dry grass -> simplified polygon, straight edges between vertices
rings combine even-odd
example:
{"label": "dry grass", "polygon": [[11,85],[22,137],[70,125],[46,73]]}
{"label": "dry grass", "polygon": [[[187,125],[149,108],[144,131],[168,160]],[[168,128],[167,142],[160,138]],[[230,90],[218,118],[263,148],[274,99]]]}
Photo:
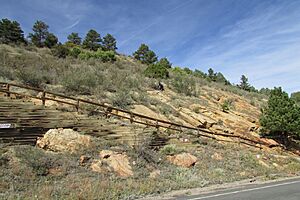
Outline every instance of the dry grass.
{"label": "dry grass", "polygon": [[[293,159],[285,158],[276,158],[269,154],[253,149],[241,148],[235,145],[223,145],[210,140],[203,141],[202,138],[199,145],[195,140],[195,145],[182,147],[178,147],[175,145],[168,145],[159,151],[147,147],[148,143],[143,143],[135,148],[119,144],[109,144],[99,140],[96,146],[74,155],[46,152],[37,148],[29,146],[4,147],[2,151],[5,152],[1,157],[0,186],[0,192],[1,198],[8,199],[119,199],[132,199],[151,194],[158,194],[172,190],[200,187],[218,183],[222,183],[262,176],[267,179],[274,178],[274,174],[280,175],[299,174],[300,170],[300,162]],[[80,154],[96,157],[100,149],[106,149],[112,146],[116,146],[120,150],[125,151],[130,158],[131,165],[133,166],[134,176],[126,179],[118,177],[112,173],[106,174],[99,174],[91,171],[87,166],[83,167],[78,164]],[[182,151],[190,152],[198,158],[198,163],[193,167],[188,169],[175,166],[167,162],[165,156]],[[162,174],[156,178],[149,178],[149,173],[158,168]],[[266,167],[258,162],[262,160],[270,166]],[[212,156],[217,153],[220,157],[217,159]],[[280,167],[275,167],[272,163],[277,163]],[[131,164],[135,161],[135,165]]]}

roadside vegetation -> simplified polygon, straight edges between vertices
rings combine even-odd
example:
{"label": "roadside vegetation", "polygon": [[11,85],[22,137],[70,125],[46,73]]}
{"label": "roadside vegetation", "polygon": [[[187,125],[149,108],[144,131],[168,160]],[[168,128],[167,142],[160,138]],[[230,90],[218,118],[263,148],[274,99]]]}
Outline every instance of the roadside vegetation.
{"label": "roadside vegetation", "polygon": [[[155,150],[143,143],[137,148],[132,148],[128,146],[116,143],[112,144],[102,139],[97,142],[97,148],[83,150],[74,154],[48,152],[36,147],[26,146],[2,147],[0,157],[0,190],[1,198],[6,199],[119,199],[133,199],[147,195],[156,195],[173,190],[201,187],[247,179],[254,181],[259,179],[266,180],[287,176],[296,175],[300,172],[300,162],[294,159],[284,156],[277,158],[268,153],[257,150],[242,149],[237,145],[229,145],[224,146],[208,140],[194,141],[195,146],[179,147],[175,145],[168,145],[160,150]],[[88,165],[79,165],[79,159],[80,155],[87,155],[95,158],[99,153],[100,149],[107,149],[117,147],[119,151],[126,152],[130,158],[130,162],[133,167],[134,175],[126,179],[118,177],[113,173],[99,173],[91,171]],[[166,157],[181,152],[191,152],[200,160],[197,164],[191,168],[186,168],[174,166],[166,160]],[[150,177],[150,173],[154,171],[159,171],[158,175],[154,177]]]}

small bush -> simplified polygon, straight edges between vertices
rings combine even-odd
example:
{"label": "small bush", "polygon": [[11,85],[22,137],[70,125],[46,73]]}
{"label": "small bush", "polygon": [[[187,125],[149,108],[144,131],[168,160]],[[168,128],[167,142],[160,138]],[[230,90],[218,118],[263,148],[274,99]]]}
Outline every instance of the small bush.
{"label": "small bush", "polygon": [[227,100],[226,99],[222,105],[222,111],[224,112],[228,112],[230,109],[230,102]]}
{"label": "small bush", "polygon": [[14,76],[13,71],[8,68],[9,67],[4,66],[0,66],[0,77],[5,78],[11,80],[15,79],[14,78]]}
{"label": "small bush", "polygon": [[22,160],[22,164],[23,163],[33,171],[36,175],[40,176],[44,176],[48,174],[50,168],[52,168],[54,164],[53,160],[49,157],[48,157],[44,151],[37,148],[24,146],[25,147],[16,148],[16,156]]}
{"label": "small bush", "polygon": [[172,85],[176,92],[184,94],[188,96],[197,96],[196,83],[193,77],[190,77],[186,75],[176,74],[175,75],[175,76],[171,82]]}
{"label": "small bush", "polygon": [[57,46],[53,49],[52,50],[53,55],[60,58],[65,58],[69,55],[70,51],[69,50],[66,46],[62,45],[59,45]]}
{"label": "small bush", "polygon": [[40,74],[41,71],[39,71],[29,68],[24,68],[22,69],[17,71],[16,74],[17,78],[23,83],[30,86],[39,88],[42,87],[42,83],[44,82],[44,76],[41,72]]}
{"label": "small bush", "polygon": [[93,71],[94,70],[87,70],[83,68],[79,68],[81,69],[75,69],[66,73],[63,78],[62,83],[66,90],[70,92],[75,92],[83,94],[91,94],[92,91],[95,86],[96,86],[97,82],[97,77]]}
{"label": "small bush", "polygon": [[144,72],[145,75],[150,78],[159,78],[164,79],[169,77],[169,73],[167,69],[163,66],[158,64],[153,64],[149,66],[148,66]]}
{"label": "small bush", "polygon": [[80,48],[76,47],[75,47],[71,49],[69,53],[69,55],[75,58],[79,58],[77,57],[79,56],[81,52]]}
{"label": "small bush", "polygon": [[198,115],[200,112],[200,107],[195,107],[194,109],[193,107],[193,112],[197,113]]}
{"label": "small bush", "polygon": [[112,105],[118,107],[122,109],[127,109],[133,102],[133,100],[132,100],[130,92],[126,90],[119,90],[118,92],[113,95],[111,99],[112,103]]}
{"label": "small bush", "polygon": [[111,62],[116,61],[115,52],[111,51],[103,51],[99,50],[95,52],[89,51],[84,51],[79,54],[78,57],[83,60],[87,60],[92,58],[101,60],[103,62]]}
{"label": "small bush", "polygon": [[160,148],[160,153],[164,154],[165,155],[173,155],[183,152],[182,150],[177,147],[175,146],[177,145],[172,144],[168,144],[170,145],[165,145],[161,150]]}

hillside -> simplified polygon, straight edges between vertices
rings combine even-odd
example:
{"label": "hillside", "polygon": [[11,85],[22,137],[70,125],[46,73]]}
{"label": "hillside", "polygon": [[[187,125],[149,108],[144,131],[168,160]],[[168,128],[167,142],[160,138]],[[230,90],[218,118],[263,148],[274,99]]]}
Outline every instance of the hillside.
{"label": "hillside", "polygon": [[[58,144],[59,148],[47,148],[43,140],[38,146],[45,148],[26,146],[8,146],[2,143],[0,162],[1,171],[0,194],[7,199],[23,198],[54,199],[132,199],[148,195],[184,188],[203,187],[208,185],[246,179],[271,179],[283,176],[299,175],[300,165],[296,152],[287,151],[277,146],[277,142],[271,139],[261,138],[259,120],[261,108],[266,105],[268,97],[262,93],[245,91],[235,86],[209,80],[193,71],[176,67],[168,69],[169,77],[164,79],[157,79],[146,77],[144,72],[147,66],[129,56],[116,54],[116,61],[104,62],[98,59],[58,58],[47,48],[36,48],[31,46],[17,47],[0,45],[0,81],[20,83],[109,105],[152,117],[194,127],[200,127],[213,132],[241,136],[258,141],[262,141],[276,148],[261,145],[261,149],[237,143],[220,142],[202,137],[186,129],[181,132],[162,129],[157,129],[130,124],[126,121],[116,118],[107,119],[102,116],[93,115],[93,111],[97,111],[98,107],[87,107],[79,113],[86,118],[84,123],[95,122],[93,129],[99,129],[100,135],[90,133],[86,130],[78,130],[79,136],[68,130],[63,141],[73,140],[69,133],[85,143],[83,148],[80,144],[71,146],[63,142]],[[70,108],[62,108],[54,102],[46,104],[47,108],[57,109],[61,113],[68,112]],[[120,158],[123,163],[117,171],[111,163],[118,163]],[[159,81],[164,85],[164,91],[156,89]],[[27,103],[41,104],[37,100],[25,99]],[[158,146],[150,143],[156,140],[165,141]],[[100,128],[106,133],[113,137],[102,137]],[[185,162],[180,164],[182,157]],[[221,135],[216,138],[224,139]],[[227,141],[233,140],[226,137]]]}
{"label": "hillside", "polygon": [[[161,80],[164,86],[165,91],[161,91],[154,89],[160,79],[155,79],[147,78],[143,73],[147,66],[127,56],[118,55],[116,61],[112,63],[104,63],[95,59],[83,60],[70,58],[64,59],[58,59],[52,55],[48,49],[39,49],[33,48],[32,52],[22,48],[14,48],[2,45],[0,49],[1,61],[1,74],[2,80],[11,80],[36,87],[41,87],[51,91],[84,97],[88,99],[93,100],[110,105],[131,110],[136,112],[187,125],[198,126],[202,126],[217,131],[258,137],[258,130],[259,126],[258,121],[260,110],[267,100],[267,96],[259,93],[243,91],[235,86],[226,85],[222,83],[213,82],[182,70],[178,72],[180,68],[170,69],[170,78]],[[221,107],[226,105],[226,111]]]}

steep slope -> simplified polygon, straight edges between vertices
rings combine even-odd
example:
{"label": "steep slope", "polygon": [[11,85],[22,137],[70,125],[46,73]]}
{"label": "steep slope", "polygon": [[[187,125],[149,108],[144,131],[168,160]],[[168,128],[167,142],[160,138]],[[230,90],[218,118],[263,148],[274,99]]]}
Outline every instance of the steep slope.
{"label": "steep slope", "polygon": [[[0,69],[0,76],[6,80],[12,79],[22,83],[42,87],[54,92],[67,93],[71,95],[131,110],[143,114],[158,118],[196,127],[203,127],[211,130],[215,132],[239,135],[259,140],[259,122],[260,108],[266,101],[266,97],[262,94],[246,92],[241,90],[234,86],[226,85],[219,83],[211,82],[203,78],[178,70],[170,70],[170,78],[163,80],[165,91],[158,91],[153,89],[158,82],[158,80],[148,78],[144,76],[143,72],[146,66],[127,56],[119,55],[114,63],[103,63],[97,60],[83,60],[70,58],[64,59],[58,59],[52,56],[48,49],[29,49],[0,45],[1,64],[4,67]],[[185,90],[190,90],[192,87],[193,95],[185,94]],[[275,141],[263,139],[272,144],[276,144]],[[227,110],[222,109],[223,104],[227,104]]]}

